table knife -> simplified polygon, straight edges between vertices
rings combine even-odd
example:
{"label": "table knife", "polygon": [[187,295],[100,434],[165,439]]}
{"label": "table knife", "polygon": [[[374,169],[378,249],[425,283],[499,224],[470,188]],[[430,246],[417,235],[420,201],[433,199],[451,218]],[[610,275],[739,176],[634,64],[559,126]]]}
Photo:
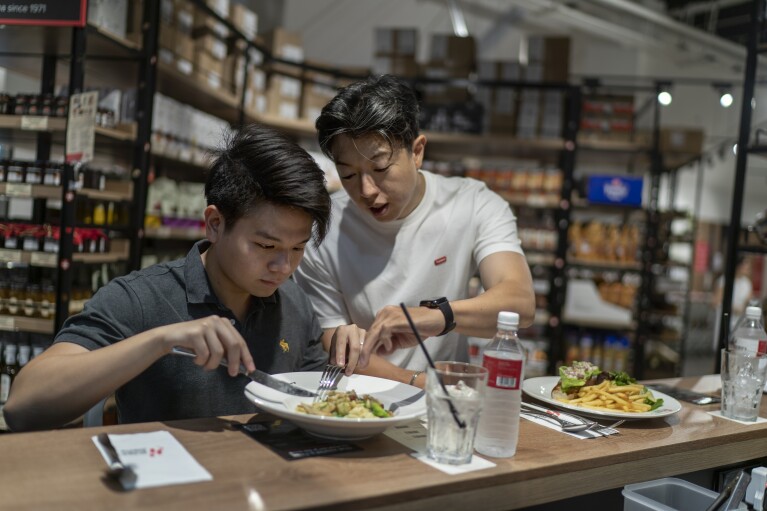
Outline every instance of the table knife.
{"label": "table knife", "polygon": [[[281,380],[269,374],[257,369],[251,372],[247,372],[241,365],[239,373],[248,377],[252,380],[258,383],[266,386],[270,388],[286,394],[303,397],[314,397],[316,393],[305,389],[298,386]],[[182,348],[174,347],[172,351],[173,354],[193,358],[197,356],[194,353]],[[220,366],[228,367],[227,359],[221,359]]]}

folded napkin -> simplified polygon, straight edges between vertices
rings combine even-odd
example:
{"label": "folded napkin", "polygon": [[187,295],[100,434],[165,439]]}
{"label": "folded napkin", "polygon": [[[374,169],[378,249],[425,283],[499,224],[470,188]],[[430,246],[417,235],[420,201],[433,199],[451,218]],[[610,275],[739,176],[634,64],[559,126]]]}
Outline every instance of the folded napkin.
{"label": "folded napkin", "polygon": [[[520,413],[522,417],[535,423],[580,439],[598,438],[608,435],[617,434],[618,430],[605,428],[600,429],[601,434],[590,430],[575,432],[562,431],[559,425],[552,421],[533,415],[526,414],[524,410]],[[578,419],[570,416],[562,412],[559,412],[559,417],[567,421],[571,421],[575,423],[582,422]]]}
{"label": "folded napkin", "polygon": [[[136,488],[145,488],[176,484],[180,484],[212,480],[210,473],[198,463],[169,431],[157,431],[148,433],[124,434],[110,434],[109,438],[123,464],[132,466],[137,475]],[[109,458],[103,446],[98,442],[97,437],[93,435],[92,440],[107,463],[109,463]]]}

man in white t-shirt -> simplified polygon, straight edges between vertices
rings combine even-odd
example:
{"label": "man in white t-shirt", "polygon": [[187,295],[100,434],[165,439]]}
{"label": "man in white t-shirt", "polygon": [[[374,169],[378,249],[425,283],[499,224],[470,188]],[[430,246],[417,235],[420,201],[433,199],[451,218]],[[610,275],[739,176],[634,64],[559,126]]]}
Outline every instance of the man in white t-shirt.
{"label": "man in white t-shirt", "polygon": [[[319,249],[308,247],[295,279],[309,295],[324,331],[323,341],[332,361],[345,366],[348,375],[354,371],[423,386],[427,362],[398,304],[405,304],[433,360],[467,360],[465,336],[492,338],[499,310],[519,312],[522,326],[531,324],[535,310],[531,275],[518,237],[515,217],[507,203],[478,180],[457,177],[449,178],[420,171],[427,138],[418,133],[418,105],[414,92],[404,81],[388,75],[357,82],[345,88],[325,106],[316,123],[321,150],[335,162],[344,190],[333,196],[333,211],[326,241]],[[484,293],[468,299],[468,282],[478,269]]]}

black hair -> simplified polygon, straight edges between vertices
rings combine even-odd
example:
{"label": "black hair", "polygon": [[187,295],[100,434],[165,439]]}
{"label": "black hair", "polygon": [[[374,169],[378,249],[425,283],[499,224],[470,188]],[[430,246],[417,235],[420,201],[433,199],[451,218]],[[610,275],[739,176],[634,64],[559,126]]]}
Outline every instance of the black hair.
{"label": "black hair", "polygon": [[222,149],[213,152],[215,158],[209,170],[205,186],[205,194],[208,205],[215,205],[222,214],[227,225],[232,226],[241,218],[261,204],[267,203],[301,209],[313,218],[313,239],[318,246],[327,233],[331,209],[331,200],[327,190],[324,173],[310,155],[296,143],[278,131],[259,124],[249,124],[230,134]]}
{"label": "black hair", "polygon": [[332,145],[336,136],[345,134],[354,139],[374,132],[386,139],[392,149],[411,146],[419,132],[418,122],[419,108],[416,94],[406,81],[391,75],[380,75],[353,83],[339,90],[338,94],[324,107],[316,121],[319,143],[322,152],[333,160]]}

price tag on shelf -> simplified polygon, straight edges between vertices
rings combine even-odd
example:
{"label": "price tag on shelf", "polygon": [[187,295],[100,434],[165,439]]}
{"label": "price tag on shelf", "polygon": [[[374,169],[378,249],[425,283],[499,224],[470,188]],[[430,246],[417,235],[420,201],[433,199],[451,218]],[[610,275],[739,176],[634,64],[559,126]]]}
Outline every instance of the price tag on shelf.
{"label": "price tag on shelf", "polygon": [[48,129],[48,117],[44,116],[36,116],[23,115],[21,118],[21,129],[23,130],[44,131]]}
{"label": "price tag on shelf", "polygon": [[23,183],[6,183],[5,191],[5,195],[9,196],[18,197],[32,197],[32,185]]}
{"label": "price tag on shelf", "polygon": [[0,262],[7,263],[22,263],[22,251],[13,249],[0,249]]}
{"label": "price tag on shelf", "polygon": [[58,256],[56,253],[42,252],[37,251],[32,253],[30,257],[30,264],[35,266],[48,267],[53,268],[57,266]]}
{"label": "price tag on shelf", "polygon": [[0,330],[11,331],[15,331],[15,320],[13,316],[0,316]]}

